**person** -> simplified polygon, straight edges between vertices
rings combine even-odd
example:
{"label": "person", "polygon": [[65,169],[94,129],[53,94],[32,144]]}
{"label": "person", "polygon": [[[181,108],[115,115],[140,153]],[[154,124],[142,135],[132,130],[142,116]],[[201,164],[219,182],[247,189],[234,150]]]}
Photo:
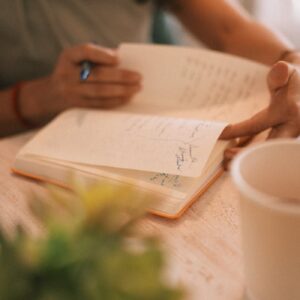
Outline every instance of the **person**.
{"label": "person", "polygon": [[[271,128],[270,137],[294,137],[300,134],[300,112],[299,108],[300,86],[300,54],[290,44],[262,25],[254,21],[243,11],[225,0],[161,0],[156,2],[149,0],[116,0],[112,1],[100,0],[78,1],[73,0],[57,1],[13,1],[0,1],[1,46],[0,51],[0,135],[8,135],[30,127],[42,125],[60,112],[70,107],[110,108],[127,103],[141,88],[142,76],[133,70],[121,70],[115,49],[120,42],[149,42],[149,29],[151,25],[151,15],[155,5],[160,5],[175,15],[187,29],[208,46],[213,49],[248,58],[272,66],[267,80],[270,92],[270,105],[248,120],[227,127],[221,137],[227,139],[246,136],[250,137],[266,129]],[[93,61],[93,68],[90,76],[86,82],[78,80],[82,61]]]}

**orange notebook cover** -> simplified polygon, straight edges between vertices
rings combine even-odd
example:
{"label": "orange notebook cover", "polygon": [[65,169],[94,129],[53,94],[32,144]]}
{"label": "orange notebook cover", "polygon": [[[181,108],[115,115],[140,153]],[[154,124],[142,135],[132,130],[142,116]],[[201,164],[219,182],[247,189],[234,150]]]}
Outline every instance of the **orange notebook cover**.
{"label": "orange notebook cover", "polygon": [[[223,169],[220,167],[212,175],[199,190],[195,191],[195,194],[190,197],[189,199],[172,211],[168,211],[162,207],[163,205],[160,203],[156,203],[154,207],[147,208],[149,213],[163,218],[172,219],[177,219],[181,217],[188,209],[190,207],[209,189],[212,185],[223,173]],[[56,185],[63,188],[70,189],[70,186],[66,183],[40,175],[36,175],[31,173],[27,173],[14,168],[12,168],[12,172],[18,175],[30,178],[34,180]],[[170,199],[159,198],[162,201],[170,201]],[[100,180],[100,178],[95,178],[96,180]]]}

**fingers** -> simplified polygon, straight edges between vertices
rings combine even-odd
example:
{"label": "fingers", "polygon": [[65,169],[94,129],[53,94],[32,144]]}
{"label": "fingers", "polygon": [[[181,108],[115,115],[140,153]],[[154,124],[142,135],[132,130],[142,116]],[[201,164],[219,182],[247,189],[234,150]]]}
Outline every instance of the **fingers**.
{"label": "fingers", "polygon": [[[251,118],[245,121],[232,125],[228,125],[224,130],[220,137],[222,139],[231,139],[239,137],[251,137],[267,129],[271,128],[268,138],[289,138],[298,136],[300,133],[300,111],[297,105],[297,100],[300,94],[298,86],[299,86],[299,75],[295,67],[285,62],[279,62],[273,66],[268,75],[268,85],[271,96],[271,101],[269,106],[255,115]],[[224,154],[224,165],[225,169],[228,169],[230,161],[243,149],[240,147],[234,147],[236,148],[227,149]],[[244,140],[240,139],[240,142],[244,143]]]}
{"label": "fingers", "polygon": [[82,83],[84,84],[79,84],[74,87],[74,92],[78,93],[80,95],[84,98],[90,99],[113,98],[126,98],[131,97],[136,93],[140,91],[141,87],[140,85],[126,85],[120,84],[100,83]]}
{"label": "fingers", "polygon": [[254,138],[254,136],[246,136],[239,139],[236,147],[229,148],[224,151],[224,155],[223,164],[224,169],[227,170],[229,169],[230,163],[235,156],[242,151],[244,146],[248,145]]}
{"label": "fingers", "polygon": [[239,147],[243,147],[249,144],[255,137],[255,135],[251,136],[247,136],[239,138],[237,145]]}
{"label": "fingers", "polygon": [[96,64],[115,65],[119,62],[116,54],[113,50],[101,47],[97,45],[93,44],[84,44],[78,46],[72,47],[64,50],[60,59],[72,64],[78,64],[83,61],[87,60],[92,62]]}
{"label": "fingers", "polygon": [[292,121],[291,123],[285,124],[272,128],[268,136],[268,139],[281,138],[291,138],[298,137],[300,134],[300,124],[294,124]]}
{"label": "fingers", "polygon": [[81,99],[80,103],[79,104],[80,107],[92,108],[96,108],[107,109],[114,108],[119,106],[124,105],[129,102],[130,98],[105,98],[107,99],[102,98],[100,99]]}
{"label": "fingers", "polygon": [[127,70],[110,67],[100,66],[95,66],[92,70],[91,74],[88,80],[88,81],[95,82],[117,83],[132,84],[139,84],[141,80],[142,77],[139,73]]}
{"label": "fingers", "polygon": [[[109,108],[126,103],[135,94],[141,89],[141,75],[136,72],[118,68],[118,59],[115,51],[98,46],[94,44],[85,44],[65,49],[62,53],[51,76],[52,81],[56,88],[57,99],[67,107],[72,107],[76,106]],[[92,61],[92,66],[91,73],[87,80],[81,82],[80,78],[81,64],[84,61]]]}
{"label": "fingers", "polygon": [[70,96],[71,100],[66,99],[65,102],[65,109],[73,107],[91,108],[95,108],[106,109],[113,108],[119,106],[124,105],[129,102],[131,98],[130,97],[100,98],[91,98],[83,97],[77,94],[72,92],[69,96]]}
{"label": "fingers", "polygon": [[257,134],[273,126],[272,121],[273,123],[273,118],[268,109],[265,109],[255,115],[249,119],[239,123],[235,124],[231,124],[226,127],[222,133],[220,137],[220,139],[224,139],[224,140],[237,138],[238,137],[252,136]]}
{"label": "fingers", "polygon": [[64,69],[63,73],[60,73],[60,77],[64,79],[69,81],[87,83],[94,82],[110,83],[131,84],[131,85],[136,84],[140,84],[142,77],[140,73],[132,71],[123,69],[113,66],[93,65],[91,72],[87,80],[83,82],[80,80],[80,76],[81,66],[79,65],[72,65]]}
{"label": "fingers", "polygon": [[290,77],[293,72],[294,68],[290,65],[287,63],[282,61],[277,63],[276,63],[269,72],[267,80],[269,89],[271,93],[272,94],[276,93],[279,89],[285,86],[288,82]]}
{"label": "fingers", "polygon": [[242,151],[243,148],[239,147],[233,147],[235,148],[230,148],[225,150],[224,155],[223,166],[225,170],[227,170],[229,169],[230,163],[235,156]]}
{"label": "fingers", "polygon": [[287,122],[293,111],[294,105],[291,106],[287,98],[287,90],[290,86],[289,82],[295,72],[295,68],[287,63],[283,62],[279,62],[273,66],[268,76],[268,85],[271,95],[271,102],[269,107],[259,112],[249,119],[236,124],[227,126],[224,130],[220,137],[222,139],[230,139],[257,134],[269,128],[280,125]]}

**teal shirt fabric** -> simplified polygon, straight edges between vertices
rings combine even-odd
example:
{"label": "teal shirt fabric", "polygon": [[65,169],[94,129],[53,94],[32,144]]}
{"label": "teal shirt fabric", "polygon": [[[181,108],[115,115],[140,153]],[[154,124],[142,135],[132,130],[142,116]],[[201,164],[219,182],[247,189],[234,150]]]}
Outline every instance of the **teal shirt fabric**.
{"label": "teal shirt fabric", "polygon": [[115,48],[122,42],[149,42],[151,27],[151,17],[153,10],[153,5],[149,2],[145,4],[138,4],[133,0],[0,0],[0,88],[4,88],[21,80],[29,80],[50,74],[61,51],[66,47],[82,43],[95,42],[102,46]]}

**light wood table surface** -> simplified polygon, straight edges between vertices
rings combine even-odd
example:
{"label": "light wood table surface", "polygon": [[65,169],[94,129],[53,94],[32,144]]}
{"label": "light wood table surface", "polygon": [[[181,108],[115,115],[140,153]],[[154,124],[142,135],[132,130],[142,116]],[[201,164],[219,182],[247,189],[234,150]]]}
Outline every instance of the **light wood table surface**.
{"label": "light wood table surface", "polygon": [[[242,255],[240,245],[240,229],[238,211],[238,194],[234,187],[228,174],[224,174],[179,220],[171,221],[149,215],[142,220],[140,225],[143,232],[159,235],[169,258],[169,276],[173,282],[182,284],[186,287],[188,300],[243,300],[244,286]],[[0,223],[8,232],[18,223],[22,223],[31,234],[37,234],[40,229],[38,224],[30,214],[27,208],[26,198],[30,192],[41,193],[46,191],[41,184],[11,174],[10,169],[18,149],[30,138],[32,134],[25,134],[0,140]]]}

